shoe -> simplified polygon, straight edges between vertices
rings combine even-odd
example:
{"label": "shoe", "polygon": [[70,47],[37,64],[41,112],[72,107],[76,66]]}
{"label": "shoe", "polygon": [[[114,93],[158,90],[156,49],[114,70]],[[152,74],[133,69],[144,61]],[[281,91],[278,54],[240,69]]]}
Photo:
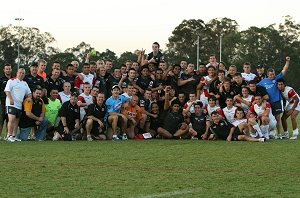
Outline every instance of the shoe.
{"label": "shoe", "polygon": [[289,138],[291,139],[289,140],[297,140],[297,136],[293,136]]}
{"label": "shoe", "polygon": [[15,141],[19,142],[23,141],[21,139],[17,138],[15,138]]}
{"label": "shoe", "polygon": [[122,136],[122,140],[128,140],[128,138],[126,134],[123,134]]}
{"label": "shoe", "polygon": [[270,131],[269,134],[269,138],[272,139],[278,139],[278,137],[275,132],[276,131]]}
{"label": "shoe", "polygon": [[282,138],[289,138],[289,132],[285,132],[282,134]]}
{"label": "shoe", "polygon": [[15,138],[13,136],[9,136],[7,139],[8,142],[15,142]]}
{"label": "shoe", "polygon": [[279,135],[275,135],[274,139],[277,139],[282,140],[283,138],[281,134],[277,134]]}
{"label": "shoe", "polygon": [[198,138],[196,137],[192,137],[191,140],[198,140]]}
{"label": "shoe", "polygon": [[259,138],[258,141],[261,142],[265,142],[266,140],[266,138]]}
{"label": "shoe", "polygon": [[52,139],[54,141],[58,141],[61,137],[59,133],[57,132],[56,131]]}
{"label": "shoe", "polygon": [[87,141],[93,141],[93,137],[92,139],[91,135],[87,135]]}
{"label": "shoe", "polygon": [[114,141],[119,141],[120,140],[118,136],[113,136],[112,139]]}

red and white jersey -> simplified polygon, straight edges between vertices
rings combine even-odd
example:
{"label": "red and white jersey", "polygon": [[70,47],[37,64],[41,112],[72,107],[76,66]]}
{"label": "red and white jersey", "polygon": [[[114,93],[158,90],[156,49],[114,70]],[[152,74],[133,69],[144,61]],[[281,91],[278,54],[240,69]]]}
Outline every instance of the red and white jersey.
{"label": "red and white jersey", "polygon": [[[195,105],[192,105],[189,110],[190,113],[195,113],[194,106]],[[184,104],[184,109],[186,109],[191,102],[189,100],[188,102]],[[200,100],[196,100],[196,102],[200,102]]]}
{"label": "red and white jersey", "polygon": [[236,128],[239,124],[243,123],[247,123],[247,119],[235,119],[233,123],[232,123]]}
{"label": "red and white jersey", "polygon": [[[242,97],[242,99],[248,102],[252,103],[254,101],[255,97],[252,95],[248,95],[248,97],[244,98],[246,97]],[[250,106],[249,108],[249,106],[243,103],[241,103],[241,106],[245,114],[247,114],[249,111]]]}
{"label": "red and white jersey", "polygon": [[[294,103],[294,99],[296,96],[300,100],[299,96],[292,87],[288,86],[286,86],[284,90],[283,92],[282,90],[282,95],[286,101],[286,105],[285,109],[288,111],[289,110],[293,107]],[[300,111],[300,102],[299,102],[296,108],[297,111]]]}
{"label": "red and white jersey", "polygon": [[276,120],[273,114],[272,113],[271,107],[270,103],[267,102],[265,107],[262,105],[259,106],[258,104],[252,105],[249,110],[250,112],[254,113],[254,111],[257,115],[261,115],[266,109],[269,109],[269,119],[271,120],[275,119]]}
{"label": "red and white jersey", "polygon": [[234,121],[235,114],[237,107],[234,106],[230,109],[228,109],[228,107],[223,108],[223,112],[225,117],[228,122],[233,123]]}
{"label": "red and white jersey", "polygon": [[87,103],[89,104],[83,107],[80,107],[80,118],[82,119],[86,113],[86,111],[88,107],[88,105],[93,103],[93,97],[90,95],[86,95],[83,93],[79,95],[78,98],[78,102],[81,103]]}
{"label": "red and white jersey", "polygon": [[247,74],[249,73],[241,73],[243,80],[244,80],[248,82],[255,79],[256,77],[256,75],[252,73]]}
{"label": "red and white jersey", "polygon": [[86,74],[80,73],[80,74],[82,77],[82,79],[78,76],[75,78],[74,85],[75,88],[79,89],[79,91],[80,95],[83,91],[83,84],[86,82],[88,82],[90,85],[92,89],[94,79],[94,75],[92,74],[84,75]]}
{"label": "red and white jersey", "polygon": [[22,106],[25,95],[26,96],[31,93],[31,91],[28,85],[25,81],[21,81],[17,78],[13,78],[8,80],[5,88],[4,91],[10,92],[11,95],[14,102],[14,103],[12,106],[10,103],[10,101],[7,96],[6,99],[6,106],[10,106],[14,107],[20,110],[22,110]]}
{"label": "red and white jersey", "polygon": [[216,105],[212,107],[210,105],[206,105],[204,108],[204,111],[207,112],[208,118],[210,118],[212,112],[217,111],[220,116],[224,117],[223,111],[222,110],[220,106]]}
{"label": "red and white jersey", "polygon": [[70,94],[66,94],[62,91],[58,93],[58,98],[60,101],[62,105],[64,102],[65,102],[70,100],[71,94],[70,92]]}
{"label": "red and white jersey", "polygon": [[[208,86],[207,84],[202,87],[202,92],[200,96],[200,98],[201,102],[205,105],[208,104],[208,97],[210,96],[209,91],[209,84]],[[213,79],[211,77],[207,76],[203,76],[200,81],[205,81],[203,80],[210,81]]]}

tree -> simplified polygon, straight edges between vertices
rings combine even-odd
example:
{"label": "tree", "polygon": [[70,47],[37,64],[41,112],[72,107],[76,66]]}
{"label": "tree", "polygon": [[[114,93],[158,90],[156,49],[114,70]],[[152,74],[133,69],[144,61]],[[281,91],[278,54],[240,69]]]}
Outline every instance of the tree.
{"label": "tree", "polygon": [[[169,37],[169,42],[167,45],[166,58],[167,56],[169,62],[174,63],[178,63],[180,60],[185,59],[190,62],[196,63],[197,55],[197,38],[199,35],[199,39],[200,49],[199,56],[201,61],[207,61],[209,54],[217,54],[219,51],[219,43],[221,34],[224,40],[223,45],[229,49],[236,50],[236,44],[231,42],[226,38],[233,38],[237,41],[239,39],[238,32],[238,25],[236,21],[226,18],[222,18],[220,19],[214,19],[205,24],[203,20],[197,19],[185,20],[178,26],[174,30],[171,37]],[[229,50],[224,50],[224,57],[226,61],[228,60],[226,55],[228,55],[232,52]]]}
{"label": "tree", "polygon": [[49,52],[49,48],[55,40],[50,33],[44,32],[40,32],[40,30],[36,28],[28,27],[23,27],[10,25],[6,27],[1,27],[0,32],[0,57],[1,61],[7,62],[11,64],[16,64],[18,54],[17,49],[18,51],[18,44],[20,41],[20,66],[27,66],[33,62],[44,56]]}
{"label": "tree", "polygon": [[134,53],[126,51],[127,52],[122,53],[118,59],[116,60],[114,65],[115,65],[119,67],[122,65],[120,64],[126,64],[124,63],[128,60],[135,61],[137,61],[137,55]]}

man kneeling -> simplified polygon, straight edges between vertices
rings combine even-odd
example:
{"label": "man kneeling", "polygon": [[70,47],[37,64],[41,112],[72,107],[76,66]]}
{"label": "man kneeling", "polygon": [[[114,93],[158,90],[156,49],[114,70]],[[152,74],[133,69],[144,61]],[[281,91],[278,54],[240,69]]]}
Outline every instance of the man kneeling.
{"label": "man kneeling", "polygon": [[210,127],[209,130],[210,134],[209,138],[210,140],[214,140],[218,139],[230,141],[237,141],[241,140],[255,142],[264,142],[266,138],[257,138],[259,139],[253,138],[248,136],[243,133],[244,130],[247,130],[248,126],[248,124],[246,123],[242,123],[235,127],[231,124],[225,120],[220,120],[218,112],[214,111],[211,113],[211,117],[213,122]]}
{"label": "man kneeling", "polygon": [[45,139],[46,130],[48,126],[48,121],[46,117],[45,119],[45,113],[46,111],[44,103],[42,99],[40,98],[42,94],[42,88],[38,86],[33,89],[32,100],[24,100],[23,104],[24,108],[19,122],[20,132],[17,136],[18,140],[26,141],[30,132],[32,128],[37,127],[37,130],[35,134],[35,139],[41,141]]}

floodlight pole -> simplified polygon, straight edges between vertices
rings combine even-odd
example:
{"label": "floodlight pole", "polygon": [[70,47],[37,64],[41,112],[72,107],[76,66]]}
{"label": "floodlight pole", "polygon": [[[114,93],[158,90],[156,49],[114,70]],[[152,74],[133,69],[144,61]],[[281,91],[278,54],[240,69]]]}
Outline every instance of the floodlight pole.
{"label": "floodlight pole", "polygon": [[[20,43],[21,35],[20,31],[18,31],[19,35],[18,44],[18,62],[17,69],[19,69],[20,65]],[[20,27],[21,21],[25,21],[24,20],[23,18],[16,18],[14,19],[19,22],[18,23],[19,30],[21,26]]]}
{"label": "floodlight pole", "polygon": [[199,48],[200,50],[199,41],[199,36],[197,36],[197,57],[196,66],[198,71],[199,67],[198,69],[199,66]]}
{"label": "floodlight pole", "polygon": [[222,60],[222,34],[220,34],[220,46],[219,59],[220,63]]}

